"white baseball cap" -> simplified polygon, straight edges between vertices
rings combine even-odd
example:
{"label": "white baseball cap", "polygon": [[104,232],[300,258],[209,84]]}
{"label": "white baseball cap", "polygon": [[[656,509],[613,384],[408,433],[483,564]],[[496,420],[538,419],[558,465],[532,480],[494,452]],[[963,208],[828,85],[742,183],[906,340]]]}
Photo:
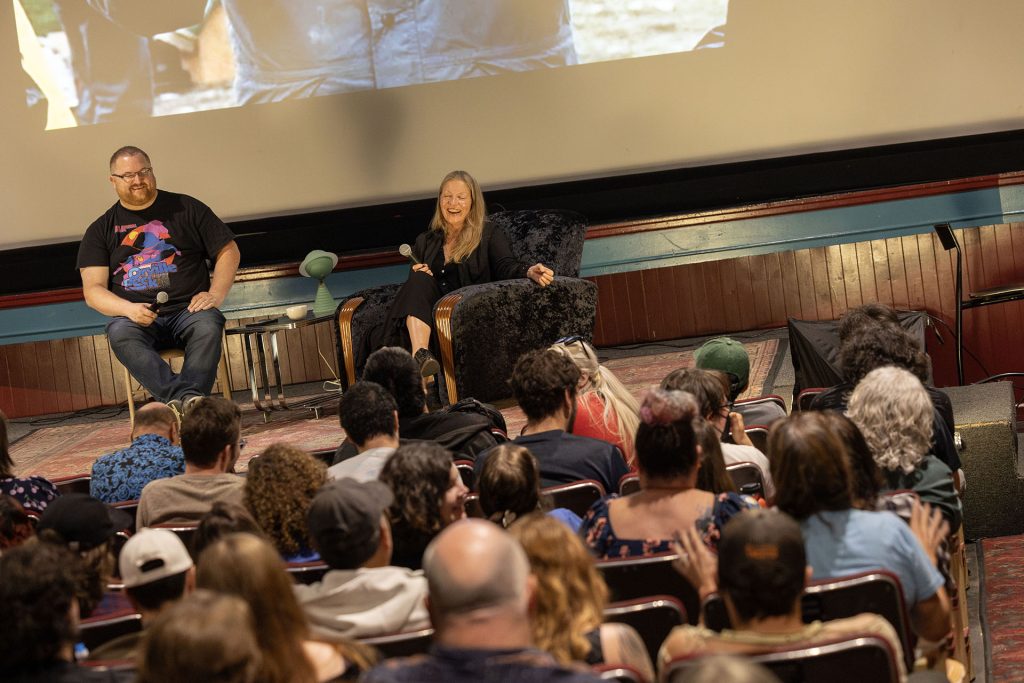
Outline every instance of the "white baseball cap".
{"label": "white baseball cap", "polygon": [[126,588],[137,587],[184,572],[193,566],[193,562],[183,542],[172,530],[156,528],[143,528],[129,539],[122,549],[119,559],[120,575]]}

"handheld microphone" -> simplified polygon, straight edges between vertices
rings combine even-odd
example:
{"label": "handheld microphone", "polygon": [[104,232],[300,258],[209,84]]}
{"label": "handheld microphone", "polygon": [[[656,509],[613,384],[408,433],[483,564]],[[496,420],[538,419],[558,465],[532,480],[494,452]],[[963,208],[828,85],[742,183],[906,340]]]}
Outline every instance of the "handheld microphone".
{"label": "handheld microphone", "polygon": [[411,248],[409,244],[404,243],[399,246],[399,253],[410,260],[413,265],[421,263],[416,257]]}
{"label": "handheld microphone", "polygon": [[154,313],[159,313],[160,308],[169,301],[169,296],[166,291],[159,291],[156,296],[155,302],[149,306]]}

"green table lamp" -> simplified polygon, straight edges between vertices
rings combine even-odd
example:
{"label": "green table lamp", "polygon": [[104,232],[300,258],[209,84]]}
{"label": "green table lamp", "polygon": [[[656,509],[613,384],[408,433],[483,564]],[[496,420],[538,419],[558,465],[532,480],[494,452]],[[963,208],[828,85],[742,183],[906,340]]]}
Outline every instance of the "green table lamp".
{"label": "green table lamp", "polygon": [[331,314],[335,311],[336,303],[325,283],[325,278],[332,272],[338,261],[338,255],[321,250],[313,250],[304,258],[298,270],[302,276],[317,279],[319,283],[313,305],[313,314],[317,317]]}

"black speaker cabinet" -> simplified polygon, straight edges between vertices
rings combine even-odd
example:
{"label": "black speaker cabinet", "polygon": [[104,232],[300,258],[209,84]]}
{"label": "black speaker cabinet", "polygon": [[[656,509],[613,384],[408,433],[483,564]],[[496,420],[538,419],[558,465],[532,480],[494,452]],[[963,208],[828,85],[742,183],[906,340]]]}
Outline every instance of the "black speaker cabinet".
{"label": "black speaker cabinet", "polygon": [[961,455],[967,482],[967,490],[963,501],[966,539],[974,539],[1024,533],[1024,507],[1021,497],[1023,488],[1017,465],[1016,411],[1012,385],[1008,382],[994,382],[985,384],[943,388],[952,400],[957,431],[963,443]]}

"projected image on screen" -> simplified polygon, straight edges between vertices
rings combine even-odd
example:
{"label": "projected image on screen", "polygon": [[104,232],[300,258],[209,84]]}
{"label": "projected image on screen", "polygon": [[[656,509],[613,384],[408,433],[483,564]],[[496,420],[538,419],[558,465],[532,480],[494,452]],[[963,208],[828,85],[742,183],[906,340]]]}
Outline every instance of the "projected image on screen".
{"label": "projected image on screen", "polygon": [[722,46],[729,0],[388,0],[13,0],[23,64],[36,85],[27,93],[30,106],[46,103],[67,115],[50,118],[50,128],[192,112],[373,89],[387,88],[693,50]]}

